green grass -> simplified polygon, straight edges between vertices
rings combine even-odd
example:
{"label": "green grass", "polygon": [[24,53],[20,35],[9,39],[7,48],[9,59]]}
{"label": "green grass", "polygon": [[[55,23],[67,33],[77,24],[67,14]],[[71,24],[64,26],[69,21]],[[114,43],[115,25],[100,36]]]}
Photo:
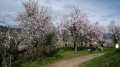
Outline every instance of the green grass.
{"label": "green grass", "polygon": [[66,59],[79,56],[90,54],[89,50],[88,52],[87,49],[75,52],[75,50],[74,52],[71,48],[69,49],[61,48],[59,49],[58,49],[57,53],[51,57],[44,58],[40,60],[34,61],[35,62],[29,61],[28,63],[21,65],[24,67],[38,67],[50,64],[51,63],[53,63],[60,60],[65,59]]}
{"label": "green grass", "polygon": [[[22,67],[39,67],[53,63],[64,59],[67,59],[79,56],[82,56],[86,55],[91,54],[90,51],[86,50],[88,49],[81,50],[76,52],[71,49],[72,48],[67,49],[63,48],[62,48],[58,49],[58,50],[55,55],[54,55],[51,57],[44,58],[40,60],[39,59],[35,61],[34,62],[30,61],[27,63],[22,64]],[[94,53],[108,52],[111,51],[112,48],[105,48],[104,51],[101,51],[97,50],[99,51],[94,51]]]}
{"label": "green grass", "polygon": [[[104,55],[93,59],[83,64],[82,67],[120,67],[120,49],[115,49],[115,47],[112,51],[111,49],[111,52],[109,52]],[[80,67],[81,67],[81,66],[80,65]]]}

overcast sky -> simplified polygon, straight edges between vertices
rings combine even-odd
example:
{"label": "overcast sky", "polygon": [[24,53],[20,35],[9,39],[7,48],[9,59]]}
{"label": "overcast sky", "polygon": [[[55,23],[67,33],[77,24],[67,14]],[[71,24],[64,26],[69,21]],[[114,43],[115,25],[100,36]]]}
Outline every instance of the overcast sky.
{"label": "overcast sky", "polygon": [[[72,7],[73,5],[77,6],[83,10],[88,14],[88,17],[92,23],[93,22],[99,21],[101,25],[106,26],[107,26],[107,25],[111,20],[115,20],[115,21],[120,23],[119,21],[120,17],[120,0],[38,0],[39,4],[47,7],[51,8],[55,15],[56,13],[56,16],[60,16],[68,12],[71,6]],[[22,4],[22,0],[0,0],[0,21],[1,19],[1,18],[5,18],[6,22],[7,22],[12,25],[16,25],[16,23],[12,21],[14,20],[17,15],[17,12],[21,12],[23,9]]]}

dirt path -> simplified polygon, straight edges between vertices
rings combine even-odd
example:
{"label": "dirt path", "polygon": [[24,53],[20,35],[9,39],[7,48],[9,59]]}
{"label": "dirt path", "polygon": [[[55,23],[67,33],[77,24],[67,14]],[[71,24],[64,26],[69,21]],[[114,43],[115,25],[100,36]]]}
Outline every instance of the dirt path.
{"label": "dirt path", "polygon": [[98,53],[96,54],[92,54],[84,56],[82,56],[78,57],[65,60],[64,60],[51,64],[47,66],[44,67],[76,67],[76,66],[81,64],[89,60],[99,56],[104,55],[104,53]]}

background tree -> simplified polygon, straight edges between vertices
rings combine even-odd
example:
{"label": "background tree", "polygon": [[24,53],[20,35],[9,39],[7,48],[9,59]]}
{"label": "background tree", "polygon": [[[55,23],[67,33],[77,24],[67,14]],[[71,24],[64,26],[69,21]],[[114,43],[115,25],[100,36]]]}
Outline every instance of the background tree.
{"label": "background tree", "polygon": [[81,37],[84,37],[85,33],[86,35],[85,30],[86,28],[83,27],[89,23],[87,16],[87,14],[86,14],[81,10],[77,7],[73,7],[72,12],[69,13],[70,27],[71,34],[73,38],[73,40],[75,51],[77,51],[77,47],[79,42],[82,43],[83,38]]}
{"label": "background tree", "polygon": [[58,36],[59,42],[60,40],[67,49],[68,43],[68,39],[69,41],[71,37],[70,34],[71,36],[70,27],[70,22],[67,16],[68,15],[62,16],[60,24],[58,26],[58,34],[57,32]]}
{"label": "background tree", "polygon": [[111,21],[108,25],[109,32],[113,35],[113,39],[115,44],[120,40],[120,28],[119,23],[118,25],[115,21]]}

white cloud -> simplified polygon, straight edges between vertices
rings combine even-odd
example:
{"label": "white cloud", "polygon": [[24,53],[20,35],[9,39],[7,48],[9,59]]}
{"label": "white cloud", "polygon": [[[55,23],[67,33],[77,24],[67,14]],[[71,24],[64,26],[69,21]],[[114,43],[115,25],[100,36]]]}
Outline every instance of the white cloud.
{"label": "white cloud", "polygon": [[[91,21],[92,22],[100,21],[102,25],[106,25],[104,23],[108,24],[106,23],[110,21],[108,20],[117,20],[115,19],[119,20],[117,19],[120,18],[119,14],[120,10],[120,1],[118,0],[38,0],[38,1],[40,5],[47,6],[47,7],[52,9],[53,13],[54,14],[58,16],[61,16],[66,13],[70,12],[70,8],[74,5],[80,7],[82,9],[88,14],[89,18]],[[10,0],[12,1],[6,0],[0,0],[0,16],[15,18],[18,15],[16,15],[18,11],[21,12],[22,10],[21,11],[22,5],[22,0]],[[117,16],[118,18],[116,18]],[[115,14],[116,13],[118,14]]]}
{"label": "white cloud", "polygon": [[15,18],[17,14],[17,12],[11,12],[5,11],[1,11],[0,14],[1,17],[4,17]]}
{"label": "white cloud", "polygon": [[120,16],[120,14],[114,13],[115,14],[111,14],[104,16],[100,17],[103,18],[108,18],[114,17],[118,16],[116,17]]}

